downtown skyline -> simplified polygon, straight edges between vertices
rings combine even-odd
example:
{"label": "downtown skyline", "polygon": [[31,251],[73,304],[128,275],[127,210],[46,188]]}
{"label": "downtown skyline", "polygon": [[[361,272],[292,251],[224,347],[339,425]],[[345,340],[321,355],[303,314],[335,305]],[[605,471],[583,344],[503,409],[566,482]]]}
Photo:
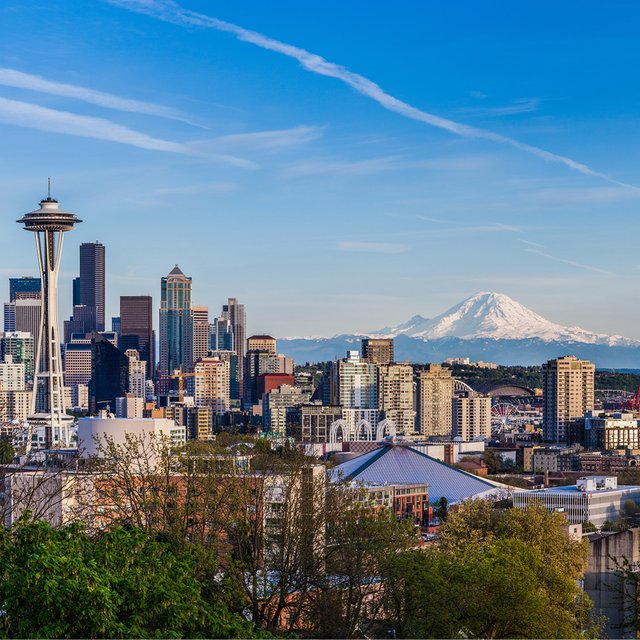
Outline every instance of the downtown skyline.
{"label": "downtown skyline", "polygon": [[[315,8],[280,2],[276,11],[256,3],[183,2],[181,6],[304,49],[346,68],[326,78],[282,53],[210,27],[178,24],[184,15],[173,3],[113,1],[78,4],[61,0],[35,7],[0,8],[0,135],[9,153],[2,154],[3,212],[2,277],[35,274],[33,248],[13,221],[44,196],[47,176],[53,176],[52,195],[86,222],[66,241],[60,285],[62,317],[71,309],[71,279],[78,273],[78,245],[97,240],[106,245],[107,319],[118,314],[119,295],[153,295],[156,320],[161,278],[177,263],[194,280],[193,301],[215,311],[231,296],[246,304],[251,330],[282,336],[370,331],[405,321],[415,313],[430,317],[481,289],[505,292],[556,322],[639,339],[640,301],[635,293],[640,264],[625,240],[640,229],[635,213],[640,198],[635,119],[638,91],[630,82],[639,54],[633,47],[633,25],[640,11],[629,3],[601,15],[595,3],[540,4],[516,14],[468,6],[463,16],[443,7],[402,4],[389,16],[379,5],[323,3]],[[463,126],[462,135],[408,117],[344,83],[358,73],[406,104]],[[511,144],[513,140],[580,163],[579,169]],[[509,140],[485,139],[487,131]]]}

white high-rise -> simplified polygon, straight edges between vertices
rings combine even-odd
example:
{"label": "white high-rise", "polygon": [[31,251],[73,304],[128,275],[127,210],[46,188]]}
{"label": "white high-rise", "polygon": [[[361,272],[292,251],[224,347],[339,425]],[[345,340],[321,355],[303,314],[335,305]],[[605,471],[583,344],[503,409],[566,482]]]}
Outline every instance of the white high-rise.
{"label": "white high-rise", "polygon": [[[58,201],[52,198],[49,193],[48,197],[40,202],[40,208],[23,216],[17,222],[24,225],[24,229],[34,233],[42,287],[40,322],[39,333],[37,337],[34,383],[30,420],[35,424],[45,426],[45,446],[67,446],[69,442],[68,429],[71,419],[66,415],[63,382],[63,371],[61,353],[61,338],[58,325],[58,281],[63,240],[64,233],[73,229],[75,225],[82,221],[73,214],[60,210]],[[35,405],[41,397],[41,406]]]}

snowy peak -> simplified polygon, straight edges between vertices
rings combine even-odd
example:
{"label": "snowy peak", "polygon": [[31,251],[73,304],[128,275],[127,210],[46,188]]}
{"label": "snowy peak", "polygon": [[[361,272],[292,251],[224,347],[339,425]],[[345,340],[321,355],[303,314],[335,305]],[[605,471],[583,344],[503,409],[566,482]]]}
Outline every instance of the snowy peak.
{"label": "snowy peak", "polygon": [[612,337],[587,331],[578,327],[568,327],[551,322],[506,295],[492,292],[480,292],[459,303],[442,314],[432,319],[415,316],[407,322],[396,327],[383,329],[375,334],[388,336],[405,335],[429,340],[450,337],[468,340],[481,338],[517,340],[535,338],[548,342],[561,341],[572,341],[593,344],[635,344],[635,342],[618,336]]}

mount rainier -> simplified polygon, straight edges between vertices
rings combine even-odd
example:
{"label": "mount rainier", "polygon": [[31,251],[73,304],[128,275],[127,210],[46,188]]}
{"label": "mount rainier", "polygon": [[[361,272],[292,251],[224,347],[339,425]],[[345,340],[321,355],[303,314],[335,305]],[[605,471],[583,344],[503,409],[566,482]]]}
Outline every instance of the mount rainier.
{"label": "mount rainier", "polygon": [[441,361],[449,357],[469,357],[473,360],[493,361],[499,364],[524,365],[540,364],[548,359],[569,354],[594,361],[598,367],[623,368],[640,368],[640,341],[622,337],[595,333],[576,326],[564,326],[548,320],[506,295],[492,292],[482,292],[470,297],[432,319],[416,315],[403,324],[361,334],[340,335],[329,338],[279,338],[279,350],[301,363],[328,360],[344,357],[347,350],[358,348],[361,337],[382,337],[395,338],[395,352],[397,361],[428,362]]}

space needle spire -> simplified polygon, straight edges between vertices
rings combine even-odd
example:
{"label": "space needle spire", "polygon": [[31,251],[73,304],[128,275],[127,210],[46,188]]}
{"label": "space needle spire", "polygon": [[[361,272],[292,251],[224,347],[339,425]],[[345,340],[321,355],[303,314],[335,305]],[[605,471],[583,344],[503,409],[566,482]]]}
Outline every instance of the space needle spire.
{"label": "space needle spire", "polygon": [[40,202],[40,208],[23,216],[17,222],[24,225],[24,229],[34,233],[42,286],[40,328],[39,334],[37,338],[33,393],[31,402],[29,422],[36,426],[45,426],[46,447],[68,446],[68,428],[73,420],[65,413],[65,408],[60,337],[58,325],[58,279],[64,233],[73,229],[76,223],[83,222],[73,214],[60,210],[58,201],[51,197],[49,178],[47,197]]}

